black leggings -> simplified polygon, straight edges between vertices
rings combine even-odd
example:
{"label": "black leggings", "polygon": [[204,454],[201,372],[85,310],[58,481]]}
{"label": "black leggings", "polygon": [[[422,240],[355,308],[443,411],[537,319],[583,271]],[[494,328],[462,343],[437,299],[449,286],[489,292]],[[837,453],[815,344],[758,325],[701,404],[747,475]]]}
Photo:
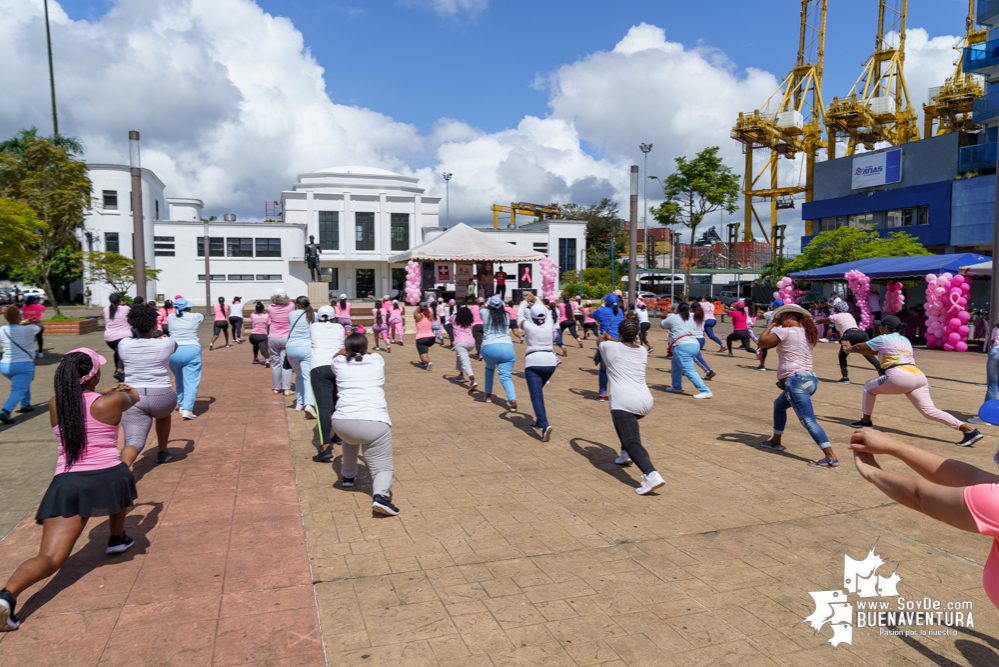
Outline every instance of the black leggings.
{"label": "black leggings", "polygon": [[563,332],[568,330],[571,335],[577,340],[579,339],[577,332],[576,324],[574,319],[568,319],[561,322],[560,325],[560,330]]}
{"label": "black leggings", "polygon": [[648,474],[656,469],[651,462],[647,450],[642,446],[638,421],[643,417],[623,410],[611,410],[612,420],[623,449],[635,463],[643,474]]}
{"label": "black leggings", "polygon": [[454,341],[453,324],[450,322],[444,325],[445,330],[447,333],[450,342],[453,346]]}
{"label": "black leggings", "polygon": [[268,336],[265,334],[254,334],[250,333],[249,340],[253,347],[254,360],[256,358],[259,350],[265,361],[269,359],[268,340]]}
{"label": "black leggings", "polygon": [[732,354],[733,342],[735,340],[741,341],[741,347],[750,353],[755,354],[755,350],[752,349],[750,341],[750,334],[748,330],[740,330],[738,331],[733,331],[727,338],[727,345],[729,354]]}
{"label": "black leggings", "polygon": [[218,336],[222,331],[228,332],[228,322],[224,320],[215,320],[213,326],[213,336]]}
{"label": "black leggings", "polygon": [[415,343],[416,343],[417,350],[420,355],[429,354],[429,348],[433,346],[436,341],[436,337],[427,337],[425,338],[416,339]]}
{"label": "black leggings", "polygon": [[640,322],[640,330],[639,334],[641,343],[648,346],[647,333],[651,326],[650,322]]}
{"label": "black leggings", "polygon": [[39,333],[36,336],[37,345],[37,349],[40,353],[43,349],[43,342],[44,326],[38,325],[40,329]]}
{"label": "black leggings", "polygon": [[[331,417],[336,407],[338,395],[335,376],[330,365],[325,365],[311,369],[310,376],[311,386],[315,400],[320,432],[320,438],[323,446],[331,444],[335,435],[332,428]],[[251,342],[253,336],[258,334],[251,334]]]}
{"label": "black leggings", "polygon": [[482,324],[474,324],[472,327],[472,331],[474,342],[475,340],[476,352],[477,354],[481,354],[481,347],[484,335],[484,330]]}
{"label": "black leggings", "polygon": [[[842,339],[846,340],[852,345],[866,342],[870,339],[865,332],[859,329],[851,329],[842,334]],[[847,354],[842,351],[842,347],[840,347],[839,356],[839,362],[842,378],[848,378]],[[871,356],[861,355],[865,359],[878,371],[879,375],[883,373],[879,363],[876,358]]]}
{"label": "black leggings", "polygon": [[231,316],[229,319],[229,323],[233,326],[233,338],[238,340],[241,336],[241,331],[243,322],[243,318],[239,317],[235,317]]}
{"label": "black leggings", "polygon": [[595,336],[599,336],[598,326],[596,322],[591,322],[589,323],[583,323],[584,335],[587,330],[591,330]]}
{"label": "black leggings", "polygon": [[117,350],[120,341],[120,340],[106,341],[108,346],[113,352],[113,358],[115,369],[123,369],[123,364]]}

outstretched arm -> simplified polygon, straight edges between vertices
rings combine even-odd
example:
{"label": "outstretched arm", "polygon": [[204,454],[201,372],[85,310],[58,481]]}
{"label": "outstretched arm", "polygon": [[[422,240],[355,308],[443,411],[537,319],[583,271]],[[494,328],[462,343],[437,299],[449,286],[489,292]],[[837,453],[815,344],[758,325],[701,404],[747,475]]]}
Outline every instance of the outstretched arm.
{"label": "outstretched arm", "polygon": [[855,345],[850,345],[846,339],[844,338],[841,343],[841,348],[844,353],[857,353],[869,356],[877,356],[877,352],[873,350],[865,343],[859,343]]}
{"label": "outstretched arm", "polygon": [[899,459],[928,481],[938,485],[949,487],[963,487],[981,484],[999,484],[999,475],[989,473],[967,463],[943,457],[925,450],[902,442],[888,435],[869,428],[856,430],[853,435],[849,447],[856,452],[891,455]]}

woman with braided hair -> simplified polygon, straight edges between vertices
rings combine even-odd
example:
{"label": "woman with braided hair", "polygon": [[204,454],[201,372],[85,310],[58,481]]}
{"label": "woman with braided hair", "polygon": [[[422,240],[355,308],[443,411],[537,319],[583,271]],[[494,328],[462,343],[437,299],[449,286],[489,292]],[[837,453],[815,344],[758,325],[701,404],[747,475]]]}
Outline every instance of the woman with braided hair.
{"label": "woman with braided hair", "polygon": [[87,348],[78,348],[64,355],[55,373],[54,384],[55,395],[48,403],[51,424],[59,445],[56,472],[36,512],[36,522],[42,525],[42,538],[38,555],[23,562],[13,573],[0,593],[0,631],[16,630],[20,623],[15,614],[17,597],[30,586],[55,574],[66,562],[90,517],[108,516],[110,532],[107,554],[123,553],[135,543],[124,531],[125,516],[137,495],[133,473],[120,459],[117,447],[118,430],[123,414],[141,399],[137,391],[122,383],[98,393],[96,389],[101,380],[100,367],[107,359]]}

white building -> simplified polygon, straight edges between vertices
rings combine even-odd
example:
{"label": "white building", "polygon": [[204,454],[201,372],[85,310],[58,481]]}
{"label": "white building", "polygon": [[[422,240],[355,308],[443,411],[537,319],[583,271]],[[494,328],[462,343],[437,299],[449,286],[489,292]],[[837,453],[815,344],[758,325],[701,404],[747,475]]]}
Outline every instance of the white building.
{"label": "white building", "polygon": [[[481,228],[480,231],[496,235],[511,244],[523,249],[547,254],[553,262],[561,267],[560,276],[565,272],[586,268],[585,259],[586,241],[586,222],[570,220],[544,220],[517,226],[517,228]],[[541,281],[540,272],[535,272],[535,287],[540,295]],[[514,273],[505,267],[508,273]]]}

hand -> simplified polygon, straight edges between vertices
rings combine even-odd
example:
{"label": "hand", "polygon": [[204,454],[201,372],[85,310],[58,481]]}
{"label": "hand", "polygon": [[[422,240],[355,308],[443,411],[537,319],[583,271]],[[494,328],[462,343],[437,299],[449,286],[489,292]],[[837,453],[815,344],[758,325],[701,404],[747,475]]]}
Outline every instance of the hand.
{"label": "hand", "polygon": [[873,454],[859,451],[854,451],[854,462],[857,470],[865,480],[870,481],[876,474],[875,470],[881,470],[881,466],[877,462]]}
{"label": "hand", "polygon": [[130,393],[134,389],[128,385],[124,383],[118,383],[101,392],[101,395],[104,396],[116,392]]}
{"label": "hand", "polygon": [[876,454],[894,455],[902,443],[887,435],[870,428],[862,428],[855,431],[851,439],[849,448],[855,452],[863,453]]}

